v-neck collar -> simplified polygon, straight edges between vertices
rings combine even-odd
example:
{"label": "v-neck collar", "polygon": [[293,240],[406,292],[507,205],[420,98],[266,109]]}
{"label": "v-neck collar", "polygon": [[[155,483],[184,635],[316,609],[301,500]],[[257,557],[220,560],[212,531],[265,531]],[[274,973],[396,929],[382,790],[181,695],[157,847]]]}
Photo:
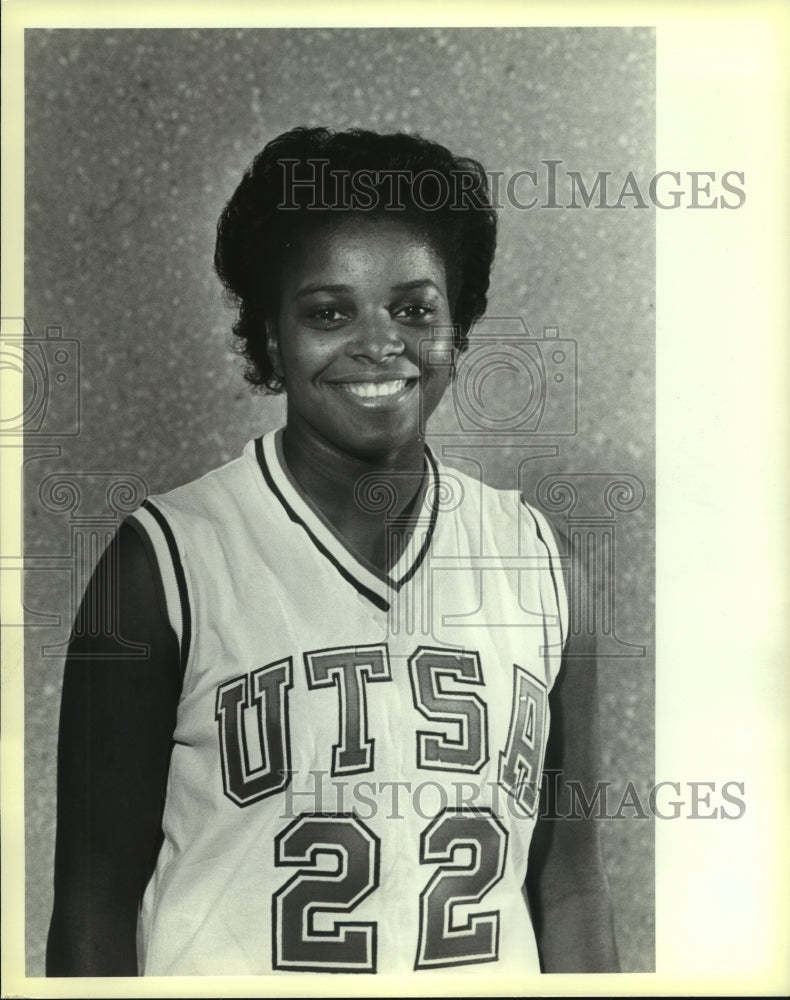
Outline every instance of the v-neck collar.
{"label": "v-neck collar", "polygon": [[426,444],[426,473],[428,477],[415,527],[396,564],[387,572],[381,571],[350,551],[341,535],[301,490],[287,466],[282,449],[282,428],[255,439],[255,454],[266,484],[285,510],[290,519],[302,527],[316,548],[356,590],[381,610],[388,611],[394,595],[417,571],[427,555],[436,524],[440,492],[438,466],[432,453]]}

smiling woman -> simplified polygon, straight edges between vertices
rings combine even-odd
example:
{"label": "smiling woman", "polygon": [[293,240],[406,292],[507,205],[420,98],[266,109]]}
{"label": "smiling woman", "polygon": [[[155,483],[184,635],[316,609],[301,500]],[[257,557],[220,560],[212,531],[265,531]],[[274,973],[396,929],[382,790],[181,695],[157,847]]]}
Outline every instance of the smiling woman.
{"label": "smiling woman", "polygon": [[419,234],[398,221],[375,222],[362,220],[344,222],[303,242],[283,268],[279,313],[269,326],[269,352],[276,372],[287,387],[288,444],[300,437],[300,451],[315,439],[315,427],[341,451],[390,464],[409,462],[421,465],[420,418],[428,419],[438,404],[448,383],[448,365],[429,365],[422,356],[434,330],[438,343],[452,350],[451,317],[443,262]]}
{"label": "smiling woman", "polygon": [[[587,819],[557,824],[570,783],[595,787],[595,655],[584,630],[570,638],[568,600],[557,540],[544,517],[513,492],[496,491],[441,463],[425,443],[425,426],[448,386],[472,322],[484,313],[497,228],[483,168],[417,136],[297,129],[274,140],[258,156],[221,215],[215,267],[239,311],[235,328],[253,386],[287,394],[286,426],[248,443],[241,457],[170,493],[150,498],[122,526],[89,585],[67,661],[60,733],[56,893],[48,947],[49,975],[142,975],[306,972],[547,971],[607,971],[618,965],[595,825]],[[89,621],[112,601],[123,636],[149,649],[146,661],[103,660]],[[553,770],[553,809],[545,810],[542,774]],[[397,805],[386,790],[405,790]]]}

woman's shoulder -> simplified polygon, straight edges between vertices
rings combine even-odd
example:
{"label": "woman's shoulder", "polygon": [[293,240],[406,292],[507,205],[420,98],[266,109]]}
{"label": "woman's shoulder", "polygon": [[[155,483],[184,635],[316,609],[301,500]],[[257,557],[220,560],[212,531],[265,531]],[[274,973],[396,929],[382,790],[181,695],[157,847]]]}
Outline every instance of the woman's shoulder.
{"label": "woman's shoulder", "polygon": [[165,513],[183,517],[210,515],[218,509],[224,509],[230,504],[238,503],[254,489],[255,469],[255,441],[250,441],[244,447],[240,455],[212,469],[183,484],[176,486],[165,492],[151,494],[141,506],[149,508],[153,506]]}
{"label": "woman's shoulder", "polygon": [[463,471],[454,466],[438,463],[439,473],[439,502],[449,508],[463,510],[470,515],[496,521],[530,523],[540,532],[548,532],[565,540],[554,521],[543,512],[541,508],[530,502],[519,489],[498,487],[485,482],[483,478]]}

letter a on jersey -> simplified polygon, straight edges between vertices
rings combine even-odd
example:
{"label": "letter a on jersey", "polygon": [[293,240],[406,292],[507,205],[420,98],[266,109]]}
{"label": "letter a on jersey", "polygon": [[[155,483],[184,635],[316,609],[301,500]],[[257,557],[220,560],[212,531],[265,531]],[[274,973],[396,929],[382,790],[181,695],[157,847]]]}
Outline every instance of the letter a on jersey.
{"label": "letter a on jersey", "polygon": [[536,810],[542,770],[547,718],[547,701],[546,688],[524,669],[514,665],[514,697],[506,753],[500,753],[499,781],[527,816],[532,816]]}

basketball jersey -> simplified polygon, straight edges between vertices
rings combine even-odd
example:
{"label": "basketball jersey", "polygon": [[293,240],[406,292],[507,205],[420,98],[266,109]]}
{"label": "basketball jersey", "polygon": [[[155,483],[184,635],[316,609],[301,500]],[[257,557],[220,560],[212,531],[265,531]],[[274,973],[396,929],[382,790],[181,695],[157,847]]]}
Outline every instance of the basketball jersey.
{"label": "basketball jersey", "polygon": [[[249,443],[240,458],[171,493],[151,498],[130,518],[157,560],[174,629],[179,637],[183,677],[163,818],[164,843],[143,900],[138,936],[141,974],[258,974],[274,972],[491,972],[539,972],[537,949],[523,890],[549,724],[548,693],[556,676],[566,635],[567,605],[555,542],[544,519],[514,492],[498,491],[441,464],[426,450],[426,486],[414,529],[391,570],[383,573],[356,557],[296,484],[284,462],[281,429]],[[386,513],[387,491],[373,479],[360,484],[358,502]]]}

